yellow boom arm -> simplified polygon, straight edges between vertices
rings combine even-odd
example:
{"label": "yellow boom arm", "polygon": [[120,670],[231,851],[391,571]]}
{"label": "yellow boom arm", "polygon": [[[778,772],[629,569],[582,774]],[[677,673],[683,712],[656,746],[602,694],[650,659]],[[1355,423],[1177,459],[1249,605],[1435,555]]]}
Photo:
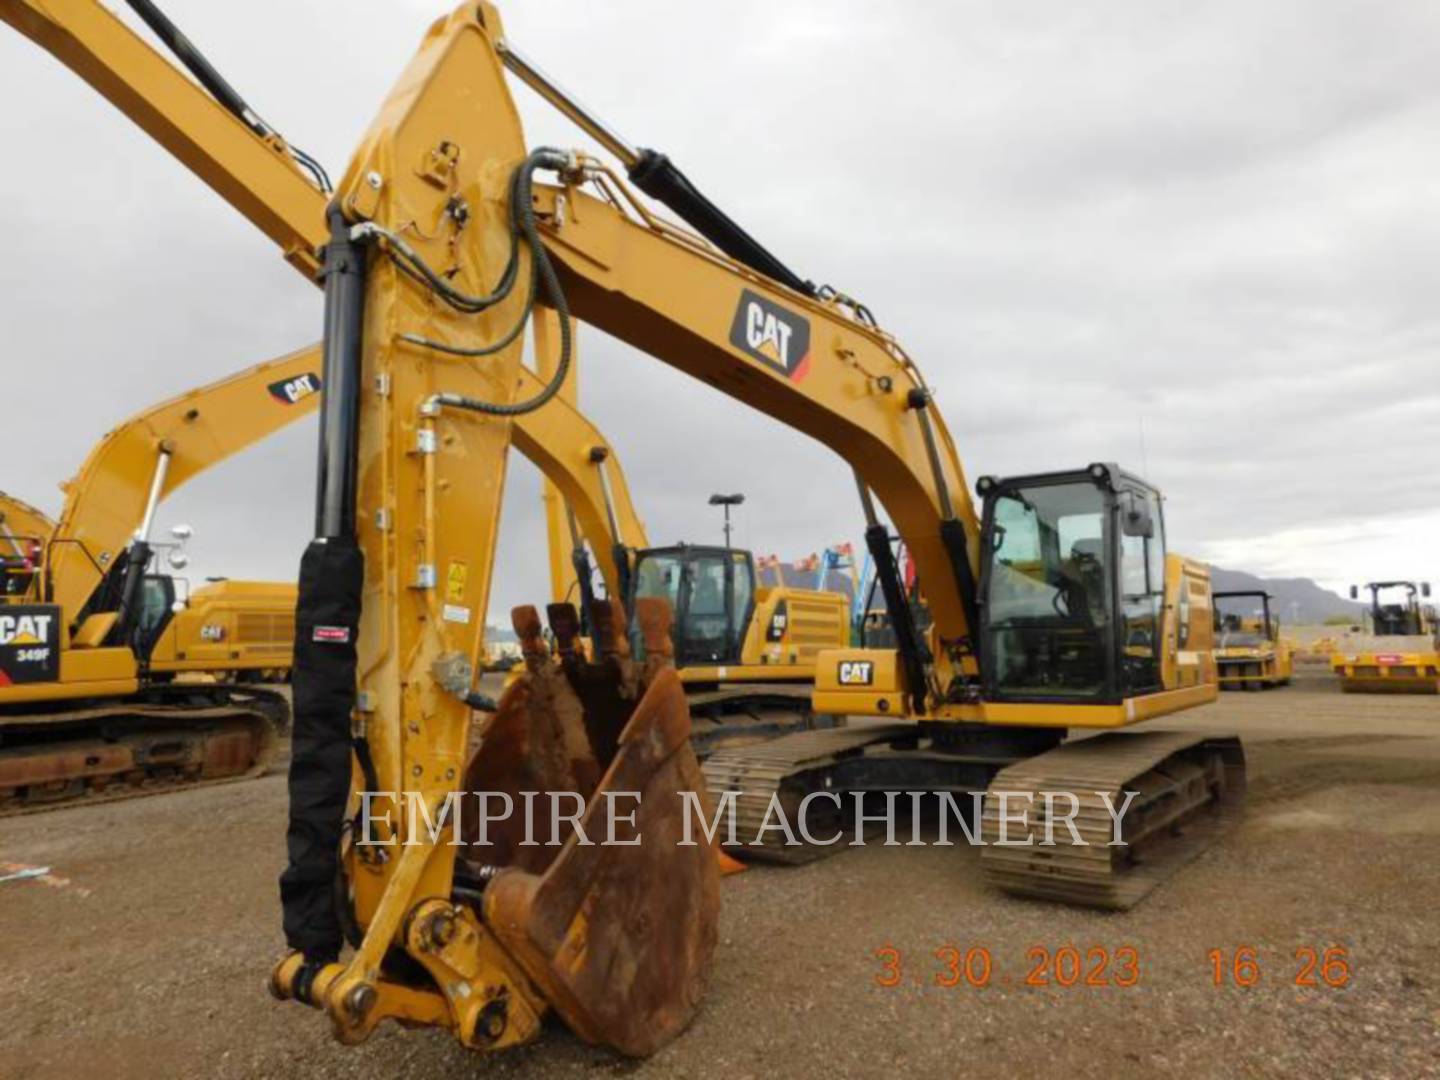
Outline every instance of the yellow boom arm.
{"label": "yellow boom arm", "polygon": [[[955,446],[920,374],[892,338],[855,314],[853,305],[791,290],[728,257],[702,239],[653,217],[599,162],[575,155],[547,169],[561,173],[561,185],[531,188],[538,230],[574,315],[827,444],[854,466],[864,492],[877,495],[916,561],[942,649],[935,659],[937,687],[974,666],[969,656],[979,526]],[[508,245],[508,184],[524,156],[524,142],[504,78],[477,79],[462,91],[445,83],[443,54],[465,52],[474,71],[504,68],[512,56],[493,8],[468,6],[436,26],[348,168],[335,196],[348,221],[379,225],[376,237],[391,235],[474,294],[485,291],[499,278]],[[451,313],[405,279],[389,260],[377,260],[369,273],[374,302],[366,301],[367,319],[390,319],[384,348],[396,356],[425,355],[417,340],[428,340],[453,349],[483,348],[509,325],[496,307],[479,316]],[[523,400],[509,391],[506,352],[494,355],[474,392],[499,402]],[[435,369],[457,375],[452,392],[459,394],[460,366],[441,360]],[[457,221],[445,208],[458,197],[470,217]],[[500,427],[472,414],[467,425]]]}
{"label": "yellow boom arm", "polygon": [[77,475],[64,485],[67,501],[51,538],[46,601],[62,606],[66,622],[73,622],[93,592],[134,536],[148,537],[156,505],[196,475],[316,410],[321,386],[317,351],[313,348],[270,361],[147,409],[108,433],[90,453]]}
{"label": "yellow boom arm", "polygon": [[317,246],[324,241],[324,216],[315,209],[324,199],[277,139],[263,140],[95,0],[0,0],[0,18],[65,64],[186,165],[223,198],[238,209],[280,247],[288,260],[310,279],[318,271]]}
{"label": "yellow boom arm", "polygon": [[[286,259],[314,283],[320,267],[319,251],[328,239],[325,216],[327,198],[299,168],[279,138],[261,138],[96,0],[68,0],[60,4],[36,0],[0,0],[0,17],[61,61],[175,156],[279,246]],[[621,570],[615,563],[616,544],[638,549],[648,545],[617,461],[601,434],[575,411],[573,389],[546,408],[517,419],[512,436],[516,447],[545,473],[553,587],[561,599],[575,575],[569,561],[574,542],[567,520],[572,512],[583,537],[589,541],[611,595],[620,595]],[[540,309],[536,314],[536,351],[543,374],[558,348],[553,316]],[[534,375],[523,367],[516,374],[520,398],[538,389]],[[318,351],[305,352],[319,372]]]}
{"label": "yellow boom arm", "polygon": [[[506,80],[499,13],[484,3],[465,5],[432,26],[352,158],[332,203],[326,266],[325,410],[317,537],[302,562],[296,728],[315,735],[317,751],[292,763],[291,840],[334,835],[339,812],[303,802],[305,778],[329,774],[318,748],[344,745],[351,724],[343,695],[357,685],[369,789],[393,793],[383,805],[401,829],[423,808],[430,820],[451,799],[469,761],[473,673],[488,596],[506,453],[521,425],[559,401],[570,353],[571,313],[832,446],[854,466],[866,500],[878,494],[917,560],[942,643],[941,676],[971,661],[965,581],[973,582],[978,528],[957,454],[918,374],[892,340],[843,305],[789,290],[637,207],[626,213],[621,182],[587,159],[527,149]],[[383,974],[384,957],[406,933],[417,898],[453,895],[457,857],[451,848],[420,842],[356,874],[355,914],[366,934],[348,963],[331,963],[333,936],[324,918],[302,919],[324,854],[298,848],[282,882],[292,946],[304,952],[276,969],[276,992],[324,1006],[342,1039],[355,1040],[408,1007]],[[472,1046],[473,985],[481,979],[515,1000],[527,997],[515,958],[577,1030],[592,1038],[584,1019],[619,986],[593,983],[577,999],[569,980],[584,981],[591,941],[607,940],[624,901],[571,906],[585,893],[557,894],[541,882],[521,918],[503,897],[489,892],[472,937],[445,959],[446,973],[465,972],[463,996],[438,982],[460,1037]],[[521,329],[536,298],[558,314],[559,357],[538,394],[523,391]],[[683,850],[660,844],[644,886],[648,898],[679,875]],[[549,928],[540,958],[510,932],[521,921]],[[406,940],[406,948],[428,966],[433,946]],[[342,380],[355,388],[353,412],[335,390]],[[559,187],[532,183],[540,172],[561,175]],[[526,879],[503,871],[498,881],[524,890]],[[307,638],[307,613],[328,620]],[[504,752],[486,740],[477,761]]]}
{"label": "yellow boom arm", "polygon": [[29,553],[24,542],[32,540],[44,541],[54,528],[54,521],[38,509],[4,492],[0,492],[0,557],[26,557]]}

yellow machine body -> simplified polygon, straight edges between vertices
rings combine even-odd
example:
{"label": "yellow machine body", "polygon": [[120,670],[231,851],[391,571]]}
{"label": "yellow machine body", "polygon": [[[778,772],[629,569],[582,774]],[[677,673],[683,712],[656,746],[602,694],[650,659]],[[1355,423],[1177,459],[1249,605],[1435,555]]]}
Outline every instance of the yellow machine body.
{"label": "yellow machine body", "polygon": [[314,411],[321,389],[313,352],[306,350],[244,371],[147,409],[104,435],[70,482],[58,522],[7,498],[0,503],[3,522],[22,527],[26,539],[0,552],[0,793],[0,814],[147,793],[195,782],[234,779],[263,772],[290,713],[284,695],[255,684],[286,680],[294,649],[294,585],[224,581],[187,591],[174,577],[151,569],[157,549],[150,545],[157,507],[168,495],[201,472]]}
{"label": "yellow machine body", "polygon": [[[1365,588],[1372,599],[1365,616],[1367,634],[1347,636],[1344,646],[1331,656],[1331,669],[1344,692],[1428,694],[1440,694],[1440,621],[1434,607],[1425,601],[1430,595],[1429,582],[1390,581],[1369,583]],[[1352,586],[1351,596],[1355,599],[1360,591]]]}
{"label": "yellow machine body", "polygon": [[[745,632],[740,665],[715,672],[717,680],[732,681],[761,680],[813,680],[820,652],[845,646],[849,640],[849,600],[841,593],[788,586],[761,586],[756,593],[755,612]],[[690,673],[682,671],[682,677],[688,678]]]}
{"label": "yellow machine body", "polygon": [[233,581],[228,580],[195,588],[162,632],[149,659],[151,673],[191,672],[266,675],[282,678],[288,674],[294,647],[296,588],[293,583]]}
{"label": "yellow machine body", "polygon": [[[552,603],[579,602],[582,597],[575,552],[582,551],[582,564],[608,546],[610,559],[601,558],[601,566],[620,567],[632,575],[638,558],[651,549],[646,530],[634,504],[620,462],[609,447],[586,437],[585,432],[556,423],[547,444],[551,462],[543,466],[543,502],[546,520]],[[689,663],[682,653],[678,670],[682,682],[689,687],[711,687],[721,683],[737,685],[767,683],[810,684],[814,679],[819,651],[849,644],[849,600],[840,593],[780,585],[761,585],[755,573],[754,604],[735,658],[724,663]],[[569,475],[596,475],[606,526],[602,532],[581,527],[572,502],[558,481]],[[575,408],[577,365],[573,362],[558,399],[569,409]],[[540,348],[538,374],[543,379],[552,373],[554,349]],[[731,548],[732,554],[754,568],[751,554]]]}
{"label": "yellow machine body", "polygon": [[[323,1010],[341,1042],[360,1042],[384,1020],[446,1028],[471,1049],[498,1050],[533,1039],[552,1008],[583,1038],[642,1056],[677,1034],[698,1008],[715,942],[714,853],[662,842],[642,848],[582,847],[572,835],[551,863],[524,866],[524,852],[468,877],[446,830],[425,829],[465,784],[518,785],[544,761],[595,762],[565,746],[535,746],[558,728],[572,737],[585,705],[565,695],[619,688],[625,725],[599,779],[585,782],[587,820],[608,790],[643,790],[657,832],[673,839],[680,786],[698,786],[684,693],[664,661],[664,610],[641,619],[651,667],[636,677],[613,610],[600,635],[598,674],[577,655],[572,611],[551,622],[568,680],[557,679],[533,611],[515,613],[528,667],[473,739],[473,676],[481,651],[508,453],[550,409],[525,410],[537,380],[522,365],[531,273],[540,271],[538,339],[555,311],[562,334],[583,320],[834,449],[856,472],[873,553],[898,532],[915,563],[929,618],[928,647],[874,653],[874,712],[887,695],[909,743],[979,730],[1020,764],[1046,759],[1064,776],[1066,728],[1126,726],[1215,698],[1208,587],[1202,569],[1165,552],[1158,491],[1106,464],[1033,479],[1046,493],[981,483],[987,512],[1008,499],[1012,514],[1058,487],[1085,501],[1081,536],[1057,549],[1055,530],[1043,530],[1043,571],[1010,599],[1045,598],[1044,627],[1001,625],[1012,684],[995,689],[979,595],[990,573],[1025,578],[1025,556],[994,558],[1003,531],[983,525],[953,441],[915,363],[854,299],[816,288],[747,251],[731,228],[721,244],[655,217],[611,168],[587,154],[531,153],[505,80],[508,68],[615,154],[635,182],[664,163],[640,155],[586,115],[517,54],[490,3],[465,3],[433,25],[377,112],[330,199],[306,178],[283,143],[246,127],[93,1],[0,0],[0,15],[91,83],[275,240],[291,263],[313,280],[323,244],[364,245],[368,257],[327,269],[363,275],[363,319],[355,334],[331,325],[326,357],[356,381],[352,480],[326,492],[353,498],[353,522],[316,540],[358,544],[364,580],[354,650],[359,696],[342,738],[364,740],[348,811],[369,791],[368,812],[408,843],[376,853],[351,840],[341,851],[344,908],[359,944],[341,958],[293,953],[273,969],[273,992]],[[1235,748],[1185,736],[1136,734],[1125,761],[1141,788],[1189,812],[1232,799],[1244,783]],[[1135,897],[1108,880],[1118,871],[1108,854],[1072,881],[1052,867],[1003,869],[994,879],[1010,890],[1123,907]],[[611,585],[614,528],[603,493],[581,483],[565,494]],[[817,702],[840,685],[847,650],[817,653]],[[1112,778],[1127,781],[1106,757],[1118,736],[1079,741]],[[1158,837],[1175,833],[1181,810],[1143,806]],[[1077,704],[1060,679],[1093,676],[1093,703]],[[332,392],[324,417],[350,423]],[[1104,590],[1091,575],[1113,555]],[[333,873],[322,882],[326,905],[333,904]]]}
{"label": "yellow machine body", "polygon": [[[1000,725],[1053,724],[1070,728],[1117,728],[1217,699],[1218,683],[1213,644],[1210,575],[1207,565],[1174,553],[1166,557],[1165,592],[1162,619],[1162,690],[1113,704],[1055,704],[1042,706],[984,701],[948,706],[942,713],[949,720]],[[825,651],[818,658],[814,704],[817,711],[856,716],[906,717],[909,690],[893,649],[845,648]]]}
{"label": "yellow machine body", "polygon": [[1221,689],[1267,688],[1286,684],[1293,678],[1293,657],[1291,647],[1283,640],[1241,645],[1228,644],[1217,648],[1216,657]]}
{"label": "yellow machine body", "polygon": [[[1215,594],[1215,658],[1221,689],[1264,689],[1287,685],[1293,677],[1295,659],[1293,643],[1282,634],[1279,616],[1271,611],[1269,595],[1258,589]],[[1256,601],[1261,606],[1258,614],[1225,610],[1227,600],[1237,601],[1253,612]]]}
{"label": "yellow machine body", "polygon": [[[7,587],[0,591],[0,619],[32,611],[46,620],[49,678],[19,677],[0,684],[0,705],[131,694],[142,683],[149,656],[137,656],[129,643],[113,640],[119,612],[101,600],[123,575],[125,555],[140,529],[150,529],[157,504],[199,473],[314,411],[321,386],[313,352],[307,350],[249,369],[146,410],[110,431],[92,450],[76,476],[62,486],[67,499],[56,523],[35,511],[25,517],[30,557],[20,566],[14,557],[5,562]],[[197,636],[205,621],[192,610],[173,620],[174,586],[164,575],[146,575],[151,579],[142,598],[148,607],[136,616],[170,629],[148,644],[164,648],[168,672],[207,670],[186,635],[193,622]],[[228,582],[195,590],[194,600],[200,607],[233,610],[236,597],[253,588],[256,602],[268,604],[287,587]],[[238,666],[255,670],[288,668],[283,651],[271,643],[266,663],[246,661]],[[17,501],[0,504],[7,521],[18,520]],[[17,721],[0,712],[0,726]],[[221,671],[236,669],[228,655]]]}
{"label": "yellow machine body", "polygon": [[1337,654],[1332,658],[1332,671],[1340,680],[1342,689],[1347,692],[1440,694],[1440,652],[1429,650],[1424,652],[1372,652]]}

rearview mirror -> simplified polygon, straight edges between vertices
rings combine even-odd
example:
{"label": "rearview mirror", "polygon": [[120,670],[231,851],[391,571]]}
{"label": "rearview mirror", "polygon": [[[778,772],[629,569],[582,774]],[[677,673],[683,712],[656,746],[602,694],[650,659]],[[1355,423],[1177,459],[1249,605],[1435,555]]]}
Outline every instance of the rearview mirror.
{"label": "rearview mirror", "polygon": [[1422,596],[1428,599],[1431,595],[1431,586],[1429,582],[1422,582],[1421,585]]}
{"label": "rearview mirror", "polygon": [[1349,589],[1349,595],[1352,600],[1358,600],[1358,587],[1352,584]]}
{"label": "rearview mirror", "polygon": [[1133,537],[1150,538],[1154,536],[1154,525],[1147,500],[1134,492],[1125,492],[1121,515],[1121,528],[1124,535]]}

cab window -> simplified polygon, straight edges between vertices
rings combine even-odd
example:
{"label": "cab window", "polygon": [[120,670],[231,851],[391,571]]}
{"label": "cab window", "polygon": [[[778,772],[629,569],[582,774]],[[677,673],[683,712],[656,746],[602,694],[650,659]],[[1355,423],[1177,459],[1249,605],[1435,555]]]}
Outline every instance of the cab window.
{"label": "cab window", "polygon": [[1106,494],[1086,480],[1074,483],[1042,485],[999,493],[993,505],[986,598],[985,652],[996,695],[1033,698],[1098,695],[1105,689],[1105,650],[1110,638],[1108,608],[1109,559],[1107,553]]}

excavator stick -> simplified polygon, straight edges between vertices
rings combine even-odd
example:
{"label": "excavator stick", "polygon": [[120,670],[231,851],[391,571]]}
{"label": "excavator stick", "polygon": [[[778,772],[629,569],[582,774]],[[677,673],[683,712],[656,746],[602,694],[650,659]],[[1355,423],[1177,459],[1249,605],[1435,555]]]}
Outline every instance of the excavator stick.
{"label": "excavator stick", "polygon": [[[542,656],[534,609],[519,609],[516,622],[528,671],[506,694],[493,724],[494,738],[508,750],[516,745],[521,727],[529,735],[530,751],[521,761],[503,761],[493,775],[508,784],[518,772],[562,778],[580,792],[597,765],[604,773],[588,792],[578,832],[552,857],[553,848],[530,848],[535,856],[516,858],[493,877],[485,892],[484,921],[569,1026],[584,1039],[636,1057],[652,1053],[686,1027],[704,995],[717,936],[719,863],[709,843],[684,844],[685,792],[703,793],[703,780],[689,740],[689,716],[683,686],[668,660],[669,606],[641,600],[638,620],[649,658],[643,668],[631,661],[625,641],[623,610],[616,600],[592,607],[598,663],[587,663],[577,646],[578,619],[570,605],[552,605],[551,625],[561,652],[559,665]],[[482,746],[469,774],[476,790],[487,790],[489,746]]]}

